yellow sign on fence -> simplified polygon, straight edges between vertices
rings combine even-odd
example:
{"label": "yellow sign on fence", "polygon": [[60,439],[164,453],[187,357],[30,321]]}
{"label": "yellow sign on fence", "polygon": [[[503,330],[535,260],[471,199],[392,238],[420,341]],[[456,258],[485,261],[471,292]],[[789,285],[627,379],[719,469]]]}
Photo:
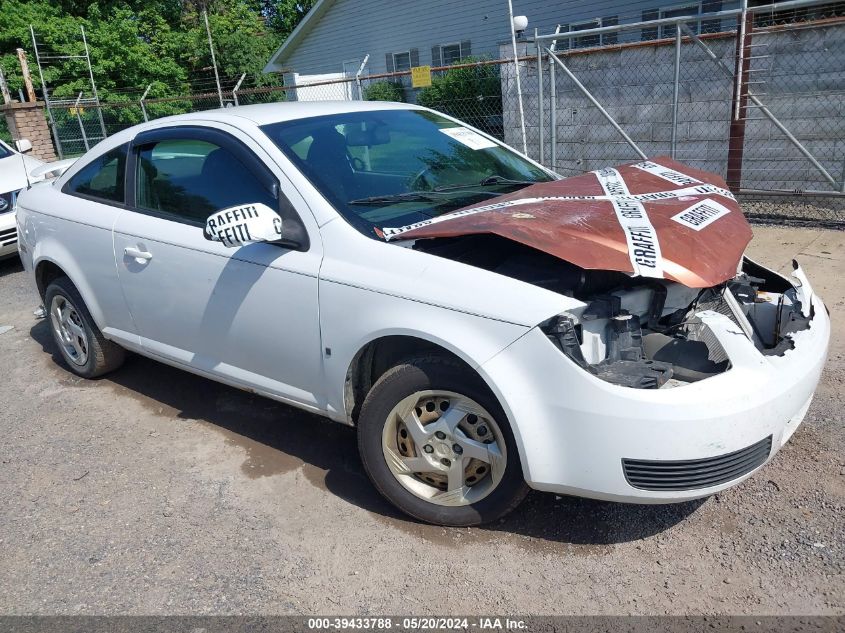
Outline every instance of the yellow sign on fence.
{"label": "yellow sign on fence", "polygon": [[424,66],[412,67],[411,70],[412,88],[420,88],[427,87],[432,85],[431,76],[431,66],[428,65]]}

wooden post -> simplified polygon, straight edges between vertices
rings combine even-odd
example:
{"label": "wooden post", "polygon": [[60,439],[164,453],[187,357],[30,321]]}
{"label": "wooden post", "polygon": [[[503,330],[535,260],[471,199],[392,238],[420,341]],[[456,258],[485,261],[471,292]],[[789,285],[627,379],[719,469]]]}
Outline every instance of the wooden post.
{"label": "wooden post", "polygon": [[738,16],[735,77],[739,78],[734,85],[733,96],[731,106],[731,121],[729,131],[729,142],[726,181],[729,189],[736,191],[741,187],[748,93],[748,86],[751,50],[751,34],[753,30],[753,13],[746,13],[744,25],[742,16]]}
{"label": "wooden post", "polygon": [[0,92],[2,92],[3,103],[7,104],[11,103],[11,96],[9,92],[7,83],[2,68],[0,68]]}
{"label": "wooden post", "polygon": [[28,102],[36,102],[36,97],[32,82],[24,49],[18,47],[17,54],[21,68],[27,95]]}

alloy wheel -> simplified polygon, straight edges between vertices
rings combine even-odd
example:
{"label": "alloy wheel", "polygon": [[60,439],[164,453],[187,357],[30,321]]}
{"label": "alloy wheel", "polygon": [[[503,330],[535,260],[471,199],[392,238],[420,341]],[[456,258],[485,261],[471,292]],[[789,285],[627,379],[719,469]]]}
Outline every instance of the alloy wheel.
{"label": "alloy wheel", "polygon": [[382,436],[382,448],[386,462],[392,474],[403,487],[419,498],[438,505],[449,506],[463,506],[475,503],[492,493],[501,481],[507,465],[507,453],[504,435],[492,416],[480,405],[470,398],[457,393],[445,391],[419,391],[402,400],[392,409],[385,423]]}
{"label": "alloy wheel", "polygon": [[90,347],[87,334],[81,316],[73,305],[63,295],[55,295],[52,300],[50,308],[51,323],[57,340],[62,347],[66,357],[75,365],[84,366],[87,362]]}

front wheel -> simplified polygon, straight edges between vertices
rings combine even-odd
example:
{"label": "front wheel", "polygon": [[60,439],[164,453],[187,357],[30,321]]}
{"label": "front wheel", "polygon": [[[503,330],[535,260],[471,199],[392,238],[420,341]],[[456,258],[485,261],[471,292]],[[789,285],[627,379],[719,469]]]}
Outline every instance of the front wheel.
{"label": "front wheel", "polygon": [[45,291],[44,304],[48,312],[50,327],[54,339],[64,360],[72,371],[81,377],[92,378],[111,371],[122,364],[125,354],[123,348],[105,338],[95,323],[77,289],[67,277],[60,277],[51,282]]}
{"label": "front wheel", "polygon": [[366,471],[379,491],[399,509],[423,521],[450,526],[468,526],[493,521],[515,508],[527,493],[513,436],[501,407],[477,375],[468,368],[443,358],[421,357],[408,360],[385,373],[373,387],[362,406],[358,434],[359,448]]}

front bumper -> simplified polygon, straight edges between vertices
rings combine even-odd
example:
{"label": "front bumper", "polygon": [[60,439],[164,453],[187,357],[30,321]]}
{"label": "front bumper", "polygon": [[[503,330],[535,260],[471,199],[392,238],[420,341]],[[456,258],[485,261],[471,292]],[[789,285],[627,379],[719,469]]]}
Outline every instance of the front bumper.
{"label": "front bumper", "polygon": [[14,211],[10,211],[0,214],[0,259],[16,255],[18,250],[18,241],[16,221],[16,215]]}
{"label": "front bumper", "polygon": [[[732,367],[727,372],[696,383],[668,389],[644,390],[621,387],[603,381],[575,366],[536,327],[480,368],[509,415],[519,449],[526,482],[535,489],[587,497],[635,503],[665,503],[705,497],[738,483],[774,456],[794,432],[806,414],[826,359],[830,330],[829,316],[820,298],[813,296],[814,317],[809,328],[793,335],[795,347],[780,356],[764,356],[728,317],[711,312],[701,314],[730,357]],[[712,468],[716,457],[750,465],[751,470],[735,469],[736,476],[704,488],[646,490],[630,484],[622,462],[693,462],[694,468]],[[740,451],[756,451],[754,460],[742,457]],[[763,443],[771,436],[770,448]]]}

